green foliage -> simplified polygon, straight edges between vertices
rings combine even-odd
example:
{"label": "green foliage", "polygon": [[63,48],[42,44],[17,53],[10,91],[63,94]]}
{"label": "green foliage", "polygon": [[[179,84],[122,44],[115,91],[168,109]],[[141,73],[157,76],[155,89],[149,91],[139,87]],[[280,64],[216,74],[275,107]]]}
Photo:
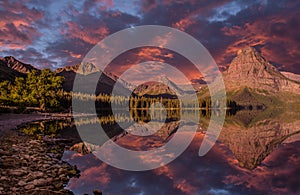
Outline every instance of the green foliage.
{"label": "green foliage", "polygon": [[57,76],[49,69],[44,69],[39,76],[36,71],[30,72],[27,78],[26,85],[29,89],[29,98],[30,102],[37,103],[38,103],[41,109],[44,110],[47,108],[54,108],[59,106],[59,93],[62,89],[63,77]]}
{"label": "green foliage", "polygon": [[40,107],[41,111],[45,111],[48,109],[54,109],[60,107],[60,100],[62,100],[64,94],[62,89],[63,77],[57,76],[49,69],[43,69],[40,74],[34,70],[28,74],[26,78],[21,77],[17,77],[14,83],[12,84],[7,81],[0,82],[0,103],[3,105],[7,105],[11,106],[14,105],[20,107],[24,107],[28,106],[33,107]]}
{"label": "green foliage", "polygon": [[0,105],[5,106],[12,104],[11,98],[9,96],[10,92],[12,88],[12,86],[10,82],[8,81],[4,81],[0,83]]}

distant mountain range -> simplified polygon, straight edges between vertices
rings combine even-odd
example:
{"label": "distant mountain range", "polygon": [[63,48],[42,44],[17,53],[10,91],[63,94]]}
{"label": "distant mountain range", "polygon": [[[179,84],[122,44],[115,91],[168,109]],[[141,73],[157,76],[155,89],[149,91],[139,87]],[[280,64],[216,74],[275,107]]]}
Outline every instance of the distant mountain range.
{"label": "distant mountain range", "polygon": [[[252,47],[246,47],[238,51],[237,56],[233,59],[228,68],[223,74],[223,76],[227,91],[227,95],[232,99],[243,104],[247,104],[255,102],[255,104],[266,104],[261,100],[263,96],[274,96],[280,93],[287,93],[300,94],[300,75],[287,72],[280,72],[257,51]],[[102,75],[100,79],[97,88],[96,93],[110,93],[117,80],[121,83],[123,87],[120,91],[134,90],[135,93],[141,95],[148,95],[167,94],[172,95],[179,94],[179,95],[192,93],[191,91],[187,91],[182,87],[176,84],[168,78],[163,77],[157,82],[147,82],[137,87],[120,79],[116,76],[106,72],[101,71]],[[77,74],[80,79],[88,78],[91,79],[97,79],[100,70],[91,63],[84,63],[86,64],[65,67],[56,69],[54,73],[65,78],[65,82],[63,86],[66,91],[72,91],[75,75]],[[29,72],[33,70],[41,71],[31,65],[23,63],[11,56],[8,57],[0,58],[0,81],[7,80],[13,81],[15,77],[24,76]],[[199,93],[204,97],[209,95],[209,93],[206,85],[204,85]],[[273,102],[273,99],[269,99],[265,101]]]}
{"label": "distant mountain range", "polygon": [[[64,90],[68,91],[72,91],[73,87],[74,80],[76,75],[79,80],[84,79],[85,84],[88,86],[90,85],[90,81],[99,80],[98,85],[96,89],[96,94],[103,93],[107,93],[105,94],[111,93],[116,82],[119,82],[121,87],[119,90],[120,95],[124,93],[129,90],[133,90],[134,86],[121,79],[120,80],[117,76],[110,73],[104,72],[100,70],[94,65],[91,63],[82,63],[84,64],[80,64],[73,66],[68,66],[63,68],[59,68],[55,70],[56,74],[65,78],[65,81],[63,85]],[[99,72],[101,72],[101,76],[99,79]]]}

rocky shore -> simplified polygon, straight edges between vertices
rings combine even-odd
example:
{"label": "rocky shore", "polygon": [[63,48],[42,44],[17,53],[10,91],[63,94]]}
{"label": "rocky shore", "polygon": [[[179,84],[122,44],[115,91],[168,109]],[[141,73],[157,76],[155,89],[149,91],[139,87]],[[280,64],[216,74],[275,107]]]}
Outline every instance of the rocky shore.
{"label": "rocky shore", "polygon": [[71,177],[79,176],[79,172],[76,167],[74,167],[65,162],[61,161],[61,158],[68,141],[63,139],[48,137],[40,137],[38,140],[36,137],[23,134],[19,129],[9,130],[6,129],[2,134],[0,138],[0,194],[73,194],[73,193],[64,189],[65,186]]}

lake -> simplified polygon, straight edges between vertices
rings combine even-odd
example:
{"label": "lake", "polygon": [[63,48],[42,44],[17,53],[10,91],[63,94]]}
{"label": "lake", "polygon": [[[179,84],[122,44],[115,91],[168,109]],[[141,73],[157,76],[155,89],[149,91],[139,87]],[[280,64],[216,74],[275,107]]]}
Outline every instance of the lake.
{"label": "lake", "polygon": [[[98,116],[99,120],[93,120],[88,117],[82,117],[80,125],[89,130],[96,127],[96,123],[102,124],[104,130],[115,143],[124,148],[137,151],[153,150],[167,143],[177,134],[179,138],[178,145],[190,136],[194,136],[192,141],[186,150],[174,160],[168,164],[152,170],[142,171],[129,171],[116,168],[98,159],[91,151],[96,152],[99,148],[108,146],[109,141],[98,144],[87,143],[88,147],[83,146],[73,122],[68,121],[69,125],[58,125],[62,129],[58,131],[61,137],[72,140],[69,149],[65,150],[62,159],[72,165],[76,165],[81,175],[77,178],[71,178],[66,188],[77,194],[91,193],[96,189],[106,194],[300,194],[300,118],[297,112],[278,110],[242,110],[232,114],[228,114],[217,142],[205,156],[198,156],[199,149],[205,135],[209,120],[209,116],[202,115],[196,133],[188,130],[196,126],[186,121],[180,121],[178,117],[171,115],[158,131],[149,136],[138,136],[124,131],[115,123],[115,119],[121,123],[129,120],[126,116],[121,114],[112,118],[108,113]],[[133,119],[142,125],[147,123],[147,117],[138,117]],[[141,160],[151,163],[157,160],[145,157]],[[187,129],[177,132],[180,122]],[[123,156],[114,156],[115,160]],[[192,117],[193,113],[186,113]],[[150,130],[145,128],[146,133]],[[108,151],[108,155],[113,155]]]}

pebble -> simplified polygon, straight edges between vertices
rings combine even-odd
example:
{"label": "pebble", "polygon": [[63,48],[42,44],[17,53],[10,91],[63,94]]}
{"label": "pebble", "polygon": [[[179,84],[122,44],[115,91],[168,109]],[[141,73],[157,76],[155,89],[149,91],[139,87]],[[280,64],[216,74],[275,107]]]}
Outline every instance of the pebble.
{"label": "pebble", "polygon": [[36,187],[32,184],[28,184],[30,185],[26,185],[24,188],[24,189],[29,190],[34,189]]}
{"label": "pebble", "polygon": [[37,140],[33,137],[27,136],[20,134],[16,131],[13,131],[5,136],[1,136],[0,141],[0,194],[6,194],[6,192],[10,192],[13,194],[26,194],[31,193],[34,189],[37,193],[54,194],[61,194],[62,190],[66,194],[73,194],[69,191],[64,189],[64,187],[68,182],[70,177],[75,176],[68,173],[74,168],[70,165],[61,161],[61,157],[64,150],[64,146],[57,150],[58,154],[52,154],[51,149],[57,146],[55,145],[48,145],[42,141]]}
{"label": "pebble", "polygon": [[37,179],[33,181],[33,185],[38,186],[43,186],[47,185],[47,180],[42,178],[41,179]]}
{"label": "pebble", "polygon": [[13,176],[21,176],[26,175],[27,172],[21,169],[17,169],[19,170],[14,170],[10,171],[10,174]]}
{"label": "pebble", "polygon": [[38,178],[45,176],[44,175],[44,173],[39,171],[37,172],[31,172],[27,177],[27,178],[32,180]]}
{"label": "pebble", "polygon": [[21,181],[18,182],[18,185],[21,186],[25,186],[26,184],[26,182],[21,180]]}

